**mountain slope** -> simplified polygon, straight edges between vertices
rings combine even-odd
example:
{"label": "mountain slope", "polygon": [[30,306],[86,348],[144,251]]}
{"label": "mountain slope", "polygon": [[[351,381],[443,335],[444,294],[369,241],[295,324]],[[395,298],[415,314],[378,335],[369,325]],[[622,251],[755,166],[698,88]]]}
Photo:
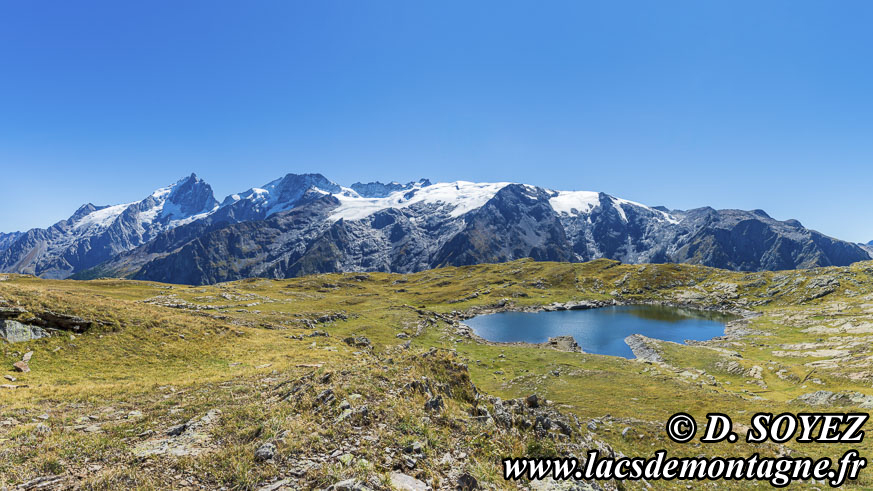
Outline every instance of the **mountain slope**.
{"label": "mountain slope", "polygon": [[0,252],[0,271],[33,274],[49,278],[65,278],[74,272],[94,266],[111,258],[117,254],[134,248],[155,238],[159,233],[202,218],[215,210],[218,204],[214,197],[210,186],[193,174],[169,186],[156,190],[143,200],[131,203],[109,206],[82,205],[69,219],[61,221],[46,229],[32,229],[19,235]]}
{"label": "mountain slope", "polygon": [[21,232],[4,233],[0,232],[0,252],[8,248],[17,238],[21,236]]}
{"label": "mountain slope", "polygon": [[[313,273],[351,271],[385,271],[407,273],[441,266],[501,262],[522,258],[576,262],[606,257],[630,263],[686,262],[737,270],[772,270],[848,264],[870,258],[869,253],[857,246],[805,229],[798,221],[777,222],[761,211],[717,210],[709,208],[669,212],[600,193],[555,191],[526,185],[506,183],[409,183],[385,194],[385,188],[372,183],[360,189],[367,196],[327,181],[322,176],[302,178],[292,175],[282,179],[306,188],[285,193],[297,199],[290,205],[277,198],[274,190],[249,195],[280,210],[261,220],[220,224],[215,220],[227,213],[220,210],[200,222],[210,222],[210,226],[174,242],[186,230],[204,226],[198,222],[164,233],[151,243],[121,256],[142,266],[136,270],[107,265],[99,273],[105,275],[126,274],[138,279],[202,284],[258,276],[281,278]],[[222,207],[249,207],[243,195]]]}
{"label": "mountain slope", "polygon": [[[218,206],[206,184],[192,176],[137,203],[105,207],[85,206],[69,219],[49,229],[30,231],[16,238],[0,256],[0,270],[84,279],[102,276],[121,276],[168,282],[205,284],[257,276],[280,278],[323,272],[374,271],[409,273],[441,266],[504,262],[522,258],[574,262],[605,258],[631,263],[683,262],[743,271],[788,269],[849,264],[871,258],[869,250],[807,229],[795,220],[776,221],[762,211],[699,209],[682,211],[651,207],[598,192],[551,190],[523,184],[458,182],[433,184],[425,179],[407,183],[357,183],[344,188],[319,174],[289,174],[263,186],[229,196]],[[197,196],[183,204],[168,198],[177,194]]]}

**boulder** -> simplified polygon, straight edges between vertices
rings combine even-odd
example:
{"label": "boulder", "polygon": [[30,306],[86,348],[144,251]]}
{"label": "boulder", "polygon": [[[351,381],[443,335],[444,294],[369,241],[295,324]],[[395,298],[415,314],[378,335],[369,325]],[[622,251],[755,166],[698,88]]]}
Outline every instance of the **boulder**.
{"label": "boulder", "polygon": [[0,322],[0,337],[10,343],[25,342],[50,336],[49,333],[40,327],[24,324],[14,320],[5,320]]}
{"label": "boulder", "polygon": [[371,343],[369,339],[363,336],[357,336],[355,337],[348,337],[343,340],[346,344],[358,348],[371,348]]}
{"label": "boulder", "polygon": [[547,346],[560,351],[583,353],[583,351],[573,337],[568,335],[549,338],[546,344]]}

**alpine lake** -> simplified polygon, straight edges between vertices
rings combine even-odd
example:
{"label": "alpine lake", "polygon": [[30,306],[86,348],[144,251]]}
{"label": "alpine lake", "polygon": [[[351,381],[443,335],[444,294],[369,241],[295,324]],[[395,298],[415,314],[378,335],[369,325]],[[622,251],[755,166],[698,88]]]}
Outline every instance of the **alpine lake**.
{"label": "alpine lake", "polygon": [[687,340],[704,341],[724,334],[725,324],[737,317],[722,313],[675,307],[648,305],[626,305],[591,309],[535,312],[503,312],[473,317],[463,321],[479,336],[489,341],[511,343],[515,342],[542,343],[552,337],[563,336],[572,336],[583,350],[587,353],[633,358],[634,354],[625,342],[626,337],[633,334],[640,334],[654,339],[683,343]]}

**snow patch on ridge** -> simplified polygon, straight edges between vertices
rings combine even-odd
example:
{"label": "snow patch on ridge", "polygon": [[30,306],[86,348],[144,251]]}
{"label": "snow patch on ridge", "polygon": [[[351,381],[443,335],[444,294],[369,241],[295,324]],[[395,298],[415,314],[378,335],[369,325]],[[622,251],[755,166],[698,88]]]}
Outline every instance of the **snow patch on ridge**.
{"label": "snow patch on ridge", "polygon": [[86,230],[92,228],[105,228],[109,226],[130,206],[136,204],[136,202],[109,206],[92,212],[84,216],[74,223],[73,228],[77,230]]}
{"label": "snow patch on ridge", "polygon": [[458,217],[482,206],[495,195],[499,190],[512,183],[505,182],[493,183],[476,183],[465,181],[448,182],[424,186],[420,183],[416,183],[413,188],[394,192],[383,198],[364,198],[356,193],[343,193],[334,195],[341,204],[330,217],[330,221],[347,220],[359,220],[379,211],[390,208],[403,208],[420,203],[433,204],[445,209],[451,217]]}
{"label": "snow patch on ridge", "polygon": [[564,213],[572,215],[577,214],[586,214],[591,212],[595,207],[599,205],[599,193],[590,191],[558,191],[556,196],[550,197],[549,202],[553,209],[558,213]]}
{"label": "snow patch on ridge", "polygon": [[[555,211],[560,214],[577,215],[586,215],[591,213],[596,207],[600,205],[600,193],[591,191],[557,191],[549,200],[550,204]],[[638,207],[652,212],[661,219],[674,224],[680,221],[668,213],[654,209],[643,204],[624,199],[608,196],[608,198],[623,221],[627,222],[628,220],[624,206],[629,206]]]}

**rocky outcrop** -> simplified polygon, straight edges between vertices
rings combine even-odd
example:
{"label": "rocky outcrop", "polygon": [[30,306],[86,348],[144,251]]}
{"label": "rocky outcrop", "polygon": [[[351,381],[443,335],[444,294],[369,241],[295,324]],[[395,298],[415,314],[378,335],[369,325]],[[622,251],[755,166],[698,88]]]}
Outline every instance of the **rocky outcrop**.
{"label": "rocky outcrop", "polygon": [[834,392],[823,390],[805,394],[796,398],[795,401],[814,406],[849,406],[867,409],[873,408],[873,396],[868,395],[857,392]]}
{"label": "rocky outcrop", "polygon": [[566,335],[568,336],[562,336],[552,337],[545,343],[547,347],[561,351],[581,353],[584,352],[572,336]]}
{"label": "rocky outcrop", "polygon": [[13,320],[2,320],[0,323],[0,338],[10,343],[24,342],[43,338],[49,336],[48,332],[37,326],[29,325]]}
{"label": "rocky outcrop", "polygon": [[664,361],[660,353],[657,349],[657,341],[651,338],[638,334],[634,334],[625,338],[625,342],[630,348],[637,360],[660,363]]}

